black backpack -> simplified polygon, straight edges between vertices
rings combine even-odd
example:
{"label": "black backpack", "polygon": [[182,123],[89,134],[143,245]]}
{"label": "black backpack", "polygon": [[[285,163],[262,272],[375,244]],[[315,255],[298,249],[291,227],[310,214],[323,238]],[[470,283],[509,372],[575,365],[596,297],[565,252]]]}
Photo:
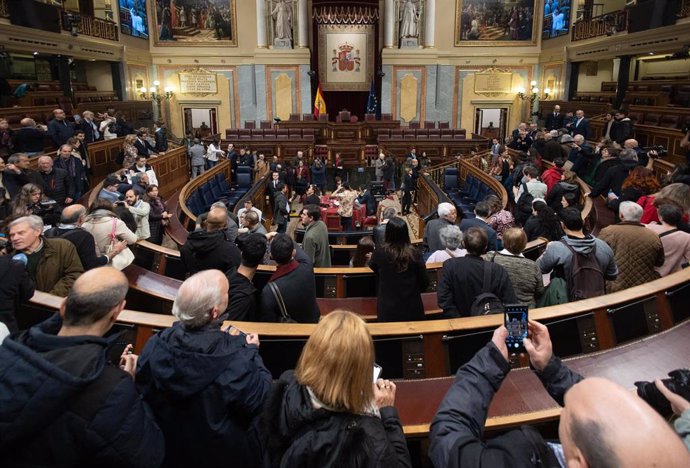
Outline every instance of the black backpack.
{"label": "black backpack", "polygon": [[569,300],[573,301],[595,297],[605,294],[605,284],[604,273],[596,257],[596,243],[590,253],[586,254],[577,253],[566,241],[561,241],[572,253],[570,276],[567,280]]}
{"label": "black backpack", "polygon": [[490,278],[491,272],[491,268],[486,260],[483,264],[483,274],[482,293],[476,296],[470,307],[470,315],[474,316],[494,314],[504,313],[504,306],[502,300],[494,294],[490,292],[491,286]]}
{"label": "black backpack", "polygon": [[526,183],[522,183],[523,188],[523,192],[520,197],[517,201],[517,209],[516,218],[523,224],[531,216],[532,212],[532,204],[534,200],[534,197],[528,190]]}

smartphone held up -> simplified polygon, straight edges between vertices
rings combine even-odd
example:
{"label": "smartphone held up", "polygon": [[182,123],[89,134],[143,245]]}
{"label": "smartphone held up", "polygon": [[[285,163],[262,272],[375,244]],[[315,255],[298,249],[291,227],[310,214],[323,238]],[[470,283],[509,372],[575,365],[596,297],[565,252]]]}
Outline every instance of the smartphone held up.
{"label": "smartphone held up", "polygon": [[514,354],[525,352],[524,344],[524,340],[528,335],[528,306],[520,305],[506,305],[504,315],[504,323],[508,333],[505,341],[509,353]]}

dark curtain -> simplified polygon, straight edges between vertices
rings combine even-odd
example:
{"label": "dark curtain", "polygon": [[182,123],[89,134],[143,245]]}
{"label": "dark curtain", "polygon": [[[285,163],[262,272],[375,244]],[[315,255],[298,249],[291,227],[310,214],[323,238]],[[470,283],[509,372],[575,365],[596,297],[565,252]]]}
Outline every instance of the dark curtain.
{"label": "dark curtain", "polygon": [[[366,112],[369,92],[367,87],[367,91],[355,92],[349,91],[345,92],[323,91],[324,98],[329,116],[329,120],[333,121],[339,112],[345,108],[362,121]],[[311,59],[311,69],[317,72],[312,79],[311,109],[313,109],[313,104],[319,77],[318,59],[319,49],[318,25],[313,21],[312,28],[313,45]],[[340,0],[313,0],[312,5],[313,9],[323,6],[344,6],[357,7],[362,6],[379,8],[379,0],[362,0],[347,2]],[[379,26],[383,20],[379,19],[379,23],[374,25],[374,77],[377,96],[380,102],[381,79],[377,73],[380,67]],[[383,12],[379,11],[380,18]]]}

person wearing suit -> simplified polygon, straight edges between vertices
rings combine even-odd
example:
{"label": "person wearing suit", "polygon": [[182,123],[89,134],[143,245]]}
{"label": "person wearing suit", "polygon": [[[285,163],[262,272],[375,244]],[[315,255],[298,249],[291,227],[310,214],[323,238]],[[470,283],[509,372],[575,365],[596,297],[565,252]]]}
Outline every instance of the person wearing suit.
{"label": "person wearing suit", "polygon": [[99,125],[94,120],[94,113],[87,110],[82,113],[82,119],[80,123],[78,128],[84,131],[86,143],[91,143],[98,140],[102,138],[102,136],[99,130]]}
{"label": "person wearing suit", "polygon": [[555,105],[552,113],[548,114],[546,118],[545,127],[547,131],[556,130],[564,127],[564,115],[560,111],[560,105]]}
{"label": "person wearing suit", "polygon": [[287,199],[288,186],[281,182],[278,182],[274,195],[273,216],[273,223],[277,225],[277,233],[286,233],[287,225],[289,218],[289,207]]}
{"label": "person wearing suit", "polygon": [[133,145],[136,148],[139,155],[143,155],[148,159],[151,155],[155,155],[158,153],[155,147],[145,139],[143,138],[143,134],[140,132],[136,132],[136,139]]}
{"label": "person wearing suit", "polygon": [[575,119],[572,125],[572,135],[583,135],[584,138],[587,139],[590,133],[589,120],[585,118],[583,110],[577,110],[576,112]]}
{"label": "person wearing suit", "polygon": [[472,227],[480,227],[486,232],[488,239],[488,251],[499,251],[503,248],[501,240],[497,236],[496,232],[486,221],[490,215],[491,211],[491,204],[487,201],[479,201],[474,208],[475,218],[466,218],[461,221],[460,226],[461,231],[463,232]]}
{"label": "person wearing suit", "polygon": [[164,127],[162,122],[159,121],[154,124],[155,132],[154,130],[155,148],[156,152],[163,153],[168,150],[168,141],[166,129]]}
{"label": "person wearing suit", "polygon": [[54,117],[48,124],[48,134],[53,141],[56,147],[58,147],[66,143],[68,139],[74,135],[74,128],[72,124],[67,121],[65,111],[61,109],[56,109],[52,112]]}

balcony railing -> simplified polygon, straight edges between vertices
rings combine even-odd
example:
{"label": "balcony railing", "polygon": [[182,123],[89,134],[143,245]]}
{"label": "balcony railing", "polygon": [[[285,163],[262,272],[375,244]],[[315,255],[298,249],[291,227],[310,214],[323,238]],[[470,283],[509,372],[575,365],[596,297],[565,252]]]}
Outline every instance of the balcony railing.
{"label": "balcony railing", "polygon": [[683,0],[681,4],[681,7],[677,17],[681,18],[690,17],[690,0]]}
{"label": "balcony railing", "polygon": [[[63,30],[97,38],[115,41],[119,41],[119,32],[117,23],[110,21],[85,15],[81,15],[67,11],[62,11],[60,17]],[[9,18],[8,2],[13,0],[0,0],[0,17],[5,18]]]}
{"label": "balcony railing", "polygon": [[573,24],[572,31],[572,41],[574,42],[602,36],[613,35],[618,32],[627,31],[627,12],[624,10],[620,10],[612,12],[586,20],[579,21]]}
{"label": "balcony railing", "polygon": [[118,41],[119,35],[118,27],[117,23],[94,17],[82,15],[73,23],[64,19],[68,16],[63,14],[62,19],[63,29],[72,32],[76,32],[80,34],[107,40]]}

